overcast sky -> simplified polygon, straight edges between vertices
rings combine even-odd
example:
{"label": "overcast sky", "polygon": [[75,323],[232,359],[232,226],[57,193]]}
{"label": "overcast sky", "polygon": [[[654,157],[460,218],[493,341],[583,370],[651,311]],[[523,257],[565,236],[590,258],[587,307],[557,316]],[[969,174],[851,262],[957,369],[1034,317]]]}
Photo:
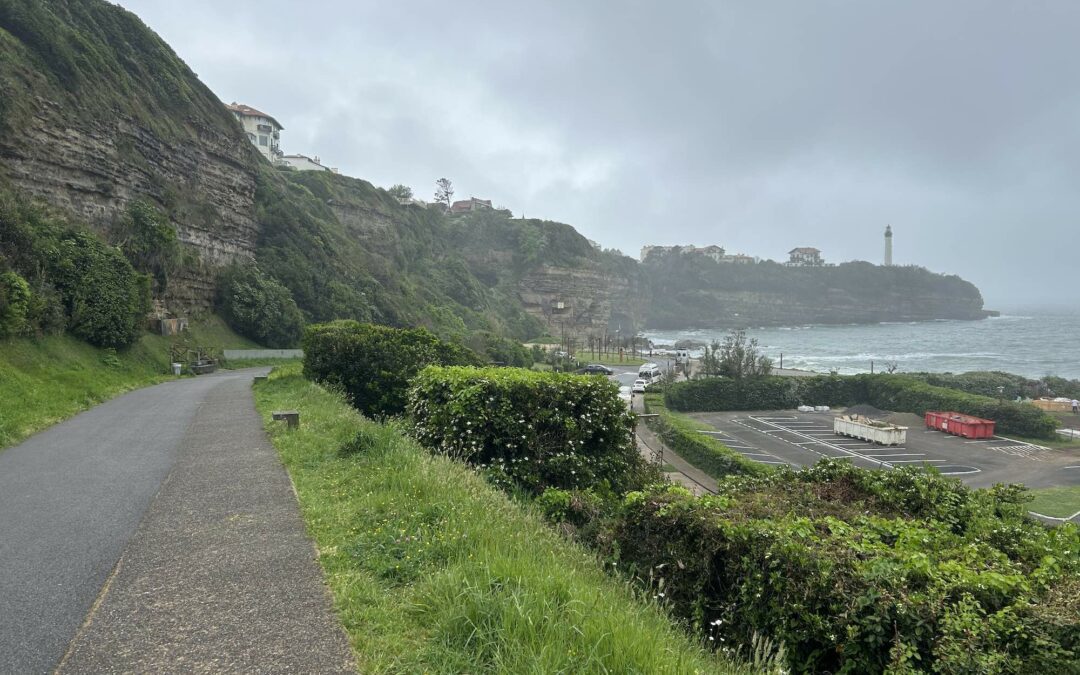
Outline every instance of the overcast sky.
{"label": "overcast sky", "polygon": [[284,152],[319,155],[324,163],[382,186],[409,184],[420,198],[431,199],[437,177],[451,178],[458,198],[487,197],[515,213],[570,223],[586,236],[636,258],[642,244],[721,244],[730,251],[782,260],[793,246],[817,246],[828,261],[865,260],[881,263],[885,224],[894,227],[894,262],[959,274],[980,286],[990,308],[1036,303],[1080,306],[1080,234],[1076,229],[1080,194],[1079,2],[891,1],[691,2],[373,2],[262,0],[254,4],[214,0],[120,0],[162,36],[222,100],[246,103],[274,115],[283,125]]}

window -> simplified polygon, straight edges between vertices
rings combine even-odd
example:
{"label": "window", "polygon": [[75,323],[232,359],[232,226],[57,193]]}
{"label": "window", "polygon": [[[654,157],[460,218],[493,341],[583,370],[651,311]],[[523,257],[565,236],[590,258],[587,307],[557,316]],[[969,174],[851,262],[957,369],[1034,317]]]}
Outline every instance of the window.
{"label": "window", "polygon": [[259,138],[259,144],[262,146],[267,146],[268,144],[268,137],[264,135],[260,135]]}

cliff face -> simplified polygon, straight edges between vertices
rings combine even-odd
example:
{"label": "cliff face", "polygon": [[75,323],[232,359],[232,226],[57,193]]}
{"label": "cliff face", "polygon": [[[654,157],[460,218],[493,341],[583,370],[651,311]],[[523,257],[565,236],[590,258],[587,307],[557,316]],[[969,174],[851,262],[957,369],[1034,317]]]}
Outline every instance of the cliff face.
{"label": "cliff face", "polygon": [[631,279],[600,269],[585,267],[567,267],[543,265],[528,273],[519,281],[518,294],[526,312],[543,322],[550,335],[559,336],[563,334],[601,336],[618,329],[626,333],[640,327],[643,311],[641,298],[632,292],[635,285]]}
{"label": "cliff face", "polygon": [[[133,199],[144,198],[168,214],[181,240],[202,262],[187,267],[172,279],[164,301],[177,311],[207,308],[212,300],[212,268],[254,254],[258,230],[255,215],[255,163],[258,157],[229,113],[159,38],[125,10],[99,1],[43,3],[9,0],[0,7],[0,83],[6,99],[0,109],[0,176],[22,191],[69,211],[105,235]],[[78,52],[90,47],[92,57]]]}
{"label": "cliff face", "polygon": [[[254,255],[258,229],[255,219],[254,197],[255,185],[246,141],[207,128],[181,143],[168,143],[130,119],[101,120],[72,118],[60,103],[36,98],[37,111],[16,135],[5,135],[0,144],[0,166],[13,185],[77,215],[103,233],[122,215],[131,199],[145,198],[169,213],[181,242],[195,251],[203,262],[212,267]],[[212,280],[198,270],[181,271],[170,286],[167,303],[189,309],[207,308],[212,298]]]}

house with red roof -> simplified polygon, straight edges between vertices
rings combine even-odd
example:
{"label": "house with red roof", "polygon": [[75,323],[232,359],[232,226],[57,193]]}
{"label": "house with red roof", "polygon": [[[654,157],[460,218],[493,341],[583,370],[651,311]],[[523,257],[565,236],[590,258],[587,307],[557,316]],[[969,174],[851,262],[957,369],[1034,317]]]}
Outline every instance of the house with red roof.
{"label": "house with red roof", "polygon": [[280,149],[280,133],[284,128],[275,118],[250,106],[234,102],[226,106],[240,122],[250,141],[269,162],[278,163],[283,155]]}

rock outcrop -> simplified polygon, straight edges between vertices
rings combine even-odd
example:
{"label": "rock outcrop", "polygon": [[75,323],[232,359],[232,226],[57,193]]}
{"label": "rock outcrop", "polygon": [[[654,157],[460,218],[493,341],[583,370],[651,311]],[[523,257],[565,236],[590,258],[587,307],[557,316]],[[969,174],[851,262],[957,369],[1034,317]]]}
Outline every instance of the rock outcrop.
{"label": "rock outcrop", "polygon": [[37,97],[35,114],[23,125],[19,134],[0,137],[0,167],[14,186],[80,217],[105,234],[133,199],[144,198],[170,214],[180,241],[195,251],[204,264],[179,275],[171,284],[165,303],[177,311],[208,308],[212,300],[213,282],[205,271],[241,257],[253,257],[259,228],[255,220],[253,154],[246,139],[207,128],[195,130],[181,142],[170,143],[128,118],[82,119],[56,102]]}

